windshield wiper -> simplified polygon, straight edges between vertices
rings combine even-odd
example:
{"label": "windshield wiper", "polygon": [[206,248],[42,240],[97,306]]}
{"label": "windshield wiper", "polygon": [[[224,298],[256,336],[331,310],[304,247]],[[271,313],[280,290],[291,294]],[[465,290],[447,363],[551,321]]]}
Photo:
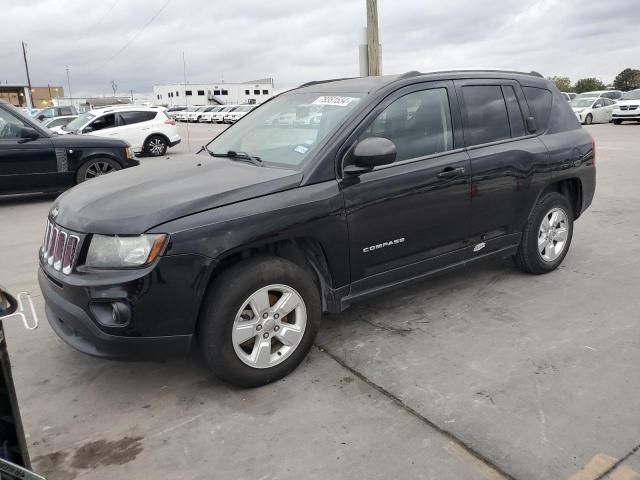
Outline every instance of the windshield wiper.
{"label": "windshield wiper", "polygon": [[227,157],[233,160],[238,161],[245,161],[257,166],[263,166],[263,163],[260,157],[256,156],[249,155],[248,153],[239,151],[230,150],[225,154],[220,154],[212,152],[207,149],[212,156],[217,157]]}

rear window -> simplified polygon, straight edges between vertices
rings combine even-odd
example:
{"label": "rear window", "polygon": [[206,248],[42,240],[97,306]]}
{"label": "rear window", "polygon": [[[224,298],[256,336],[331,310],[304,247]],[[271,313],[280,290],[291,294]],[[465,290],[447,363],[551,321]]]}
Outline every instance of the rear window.
{"label": "rear window", "polygon": [[158,112],[142,111],[131,111],[127,112],[119,112],[120,124],[125,125],[133,124],[151,120],[155,118]]}
{"label": "rear window", "polygon": [[501,87],[497,85],[475,85],[462,87],[466,119],[464,129],[466,146],[477,145],[511,138],[511,133],[507,109]]}
{"label": "rear window", "polygon": [[[552,102],[552,95],[551,91],[545,89],[533,87],[522,87],[530,112],[535,118],[537,127],[539,132],[546,131],[551,110]],[[568,105],[564,102],[567,109]]]}

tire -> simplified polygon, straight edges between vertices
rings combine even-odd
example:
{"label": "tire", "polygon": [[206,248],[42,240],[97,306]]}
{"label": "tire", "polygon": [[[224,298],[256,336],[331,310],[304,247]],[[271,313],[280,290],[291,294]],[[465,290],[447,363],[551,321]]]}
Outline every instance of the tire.
{"label": "tire", "polygon": [[104,158],[95,158],[87,161],[79,168],[76,174],[76,183],[78,184],[96,177],[100,176],[120,170],[122,168],[120,164],[112,159]]}
{"label": "tire", "polygon": [[[573,231],[573,216],[572,209],[566,197],[558,192],[550,192],[542,197],[535,206],[524,229],[520,245],[515,258],[516,264],[524,271],[533,274],[542,274],[555,270],[563,261],[570,247]],[[548,224],[553,212],[557,213],[557,224],[554,220],[554,226],[548,237],[543,224],[546,218]]]}
{"label": "tire", "polygon": [[[254,387],[264,385],[284,377],[296,368],[309,352],[319,327],[321,316],[321,304],[319,290],[310,273],[290,261],[275,257],[261,257],[244,261],[229,268],[210,285],[202,307],[197,330],[197,340],[205,364],[222,380],[243,387]],[[279,318],[277,312],[278,300],[289,297],[289,304],[298,306]],[[290,345],[280,342],[281,338],[286,340]]]}
{"label": "tire", "polygon": [[165,155],[168,148],[168,142],[166,138],[160,135],[152,135],[145,141],[144,145],[144,149],[145,153],[151,156],[161,156]]}
{"label": "tire", "polygon": [[591,125],[593,121],[593,117],[592,114],[588,114],[585,118],[584,124],[585,123],[587,125]]}
{"label": "tire", "polygon": [[615,119],[611,122],[615,125],[620,125],[622,124],[622,120],[618,119]]}

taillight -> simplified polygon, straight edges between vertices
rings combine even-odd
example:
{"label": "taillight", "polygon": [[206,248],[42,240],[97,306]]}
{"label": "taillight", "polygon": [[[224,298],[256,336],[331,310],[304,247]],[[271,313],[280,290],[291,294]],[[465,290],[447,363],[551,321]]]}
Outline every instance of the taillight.
{"label": "taillight", "polygon": [[173,125],[177,125],[176,124],[175,120],[171,118],[166,118],[168,119],[163,122],[166,124]]}

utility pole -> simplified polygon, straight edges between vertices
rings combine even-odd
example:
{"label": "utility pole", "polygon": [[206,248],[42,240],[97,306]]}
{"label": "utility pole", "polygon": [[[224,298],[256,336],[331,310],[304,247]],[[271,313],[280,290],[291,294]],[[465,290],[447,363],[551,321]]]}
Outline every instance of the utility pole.
{"label": "utility pole", "polygon": [[379,40],[378,21],[377,0],[366,0],[367,20],[367,41],[368,63],[368,76],[376,76],[381,74],[380,61],[380,51]]}
{"label": "utility pole", "polygon": [[69,71],[69,67],[67,64],[66,68],[66,72],[68,85],[69,97],[70,101],[70,105],[73,106],[73,99],[71,90],[70,79]]}
{"label": "utility pole", "polygon": [[30,78],[26,53],[25,44],[26,43],[22,42],[22,47],[24,60],[27,79],[29,92],[29,106],[33,108],[33,103],[32,88]]}

